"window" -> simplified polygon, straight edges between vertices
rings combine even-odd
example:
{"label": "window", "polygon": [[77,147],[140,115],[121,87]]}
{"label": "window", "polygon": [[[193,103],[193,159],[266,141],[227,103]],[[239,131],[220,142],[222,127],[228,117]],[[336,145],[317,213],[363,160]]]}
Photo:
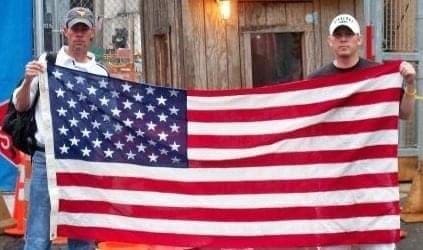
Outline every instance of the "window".
{"label": "window", "polygon": [[253,83],[253,87],[257,87],[274,84],[280,82],[284,82],[302,79],[303,75],[302,58],[302,33],[288,32],[284,33],[251,33],[251,40],[252,71]]}

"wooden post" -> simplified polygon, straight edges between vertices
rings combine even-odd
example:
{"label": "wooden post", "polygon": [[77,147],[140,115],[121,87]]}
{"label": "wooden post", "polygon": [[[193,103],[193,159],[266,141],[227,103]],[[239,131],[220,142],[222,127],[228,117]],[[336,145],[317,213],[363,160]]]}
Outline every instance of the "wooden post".
{"label": "wooden post", "polygon": [[423,222],[423,161],[419,161],[418,169],[413,179],[410,191],[408,195],[407,200],[401,212],[401,219],[406,222]]}

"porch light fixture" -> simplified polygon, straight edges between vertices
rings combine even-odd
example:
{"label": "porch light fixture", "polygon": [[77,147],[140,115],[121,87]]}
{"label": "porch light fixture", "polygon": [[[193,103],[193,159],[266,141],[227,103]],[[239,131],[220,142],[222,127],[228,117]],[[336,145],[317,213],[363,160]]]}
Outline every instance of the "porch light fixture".
{"label": "porch light fixture", "polygon": [[223,18],[221,19],[227,20],[229,19],[231,12],[230,4],[230,0],[216,0],[217,2],[221,17]]}

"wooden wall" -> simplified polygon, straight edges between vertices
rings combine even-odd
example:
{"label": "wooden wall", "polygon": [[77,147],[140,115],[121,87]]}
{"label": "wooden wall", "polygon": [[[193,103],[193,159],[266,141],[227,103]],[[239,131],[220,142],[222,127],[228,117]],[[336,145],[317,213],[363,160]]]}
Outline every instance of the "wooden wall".
{"label": "wooden wall", "polygon": [[[356,16],[362,25],[362,32],[364,33],[364,21],[362,0],[312,0],[308,1],[244,0],[231,0],[231,16],[229,20],[223,21],[219,14],[216,0],[142,0],[143,17],[143,39],[144,69],[146,81],[163,85],[185,88],[210,89],[220,89],[250,87],[251,78],[251,54],[249,46],[249,35],[253,32],[304,32],[303,47],[303,67],[306,74],[332,60],[332,56],[327,45],[328,27],[333,17],[340,13],[348,13]],[[167,53],[159,52],[165,48],[169,48]]]}

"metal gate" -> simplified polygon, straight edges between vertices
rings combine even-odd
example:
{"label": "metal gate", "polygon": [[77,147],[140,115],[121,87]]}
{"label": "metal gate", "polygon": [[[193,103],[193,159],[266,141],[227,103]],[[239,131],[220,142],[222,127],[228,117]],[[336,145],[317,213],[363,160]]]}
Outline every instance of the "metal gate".
{"label": "metal gate", "polygon": [[[417,0],[365,0],[367,23],[373,26],[375,31],[374,35],[375,55],[377,61],[394,60],[405,60],[414,64],[417,71],[417,90],[420,95],[423,91],[422,86],[423,82],[423,64],[421,56],[423,52],[423,34],[422,29],[423,1]],[[418,156],[420,162],[423,158],[423,103],[417,100],[414,116],[408,121],[400,121],[400,145],[399,156]]]}

